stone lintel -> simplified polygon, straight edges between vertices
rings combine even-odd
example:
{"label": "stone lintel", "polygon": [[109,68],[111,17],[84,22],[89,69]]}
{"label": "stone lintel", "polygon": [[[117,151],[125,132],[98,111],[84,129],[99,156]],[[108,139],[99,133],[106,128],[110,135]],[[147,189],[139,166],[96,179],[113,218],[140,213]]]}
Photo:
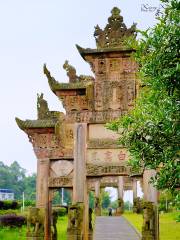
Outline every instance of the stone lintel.
{"label": "stone lintel", "polygon": [[91,164],[87,164],[86,166],[87,172],[87,176],[91,177],[104,176],[128,176],[129,174],[129,170],[127,166],[119,165],[116,164],[112,165],[103,165]]}
{"label": "stone lintel", "polygon": [[61,188],[59,187],[68,188],[72,188],[73,186],[73,182],[72,177],[68,177],[66,176],[64,177],[49,177],[48,182],[49,189],[50,188],[58,188],[56,187]]}
{"label": "stone lintel", "polygon": [[123,147],[118,144],[118,140],[110,139],[89,139],[89,141],[87,143],[87,148],[90,149],[96,149],[111,148],[116,149],[121,147]]}

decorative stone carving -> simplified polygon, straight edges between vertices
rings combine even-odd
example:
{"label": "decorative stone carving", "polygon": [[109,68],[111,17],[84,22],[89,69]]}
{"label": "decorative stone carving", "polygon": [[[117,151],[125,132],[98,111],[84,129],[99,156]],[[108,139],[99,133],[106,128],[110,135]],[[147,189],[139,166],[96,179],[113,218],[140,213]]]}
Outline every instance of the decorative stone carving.
{"label": "decorative stone carving", "polygon": [[42,95],[37,94],[37,105],[38,119],[44,119],[49,118],[49,110],[48,105],[46,100],[44,100],[43,95],[43,93],[40,94]]}
{"label": "decorative stone carving", "polygon": [[[128,153],[115,142],[118,137],[104,131],[97,131],[99,126],[114,120],[127,113],[135,97],[136,91],[136,65],[130,57],[134,49],[126,49],[125,43],[125,39],[130,36],[135,36],[135,23],[129,30],[125,24],[118,8],[113,8],[112,12],[112,16],[108,18],[108,23],[103,31],[97,24],[94,35],[96,40],[97,49],[84,49],[77,47],[85,61],[89,62],[92,69],[95,74],[95,80],[92,76],[80,75],[78,76],[74,67],[66,60],[63,66],[67,73],[69,79],[69,83],[61,83],[56,80],[44,64],[44,72],[47,77],[51,89],[58,97],[62,102],[66,112],[64,116],[60,113],[49,111],[47,101],[43,98],[43,94],[39,95],[37,100],[38,120],[24,120],[16,119],[19,127],[27,133],[32,144],[38,160],[39,171],[37,189],[37,198],[38,206],[44,206],[52,201],[49,191],[51,192],[56,188],[64,187],[73,188],[73,202],[77,203],[69,208],[68,236],[68,240],[74,239],[79,240],[84,238],[83,234],[87,234],[88,221],[84,216],[88,216],[88,209],[81,202],[86,201],[86,180],[89,189],[95,190],[96,199],[95,204],[96,214],[100,216],[100,204],[99,195],[100,187],[110,186],[119,187],[119,178],[129,175],[130,169],[127,165]],[[56,216],[54,216],[53,231],[53,235],[48,235],[50,226],[49,217],[45,225],[46,238],[52,237],[53,240],[57,239],[57,231],[55,226]],[[121,182],[122,194],[119,194],[119,213],[122,213],[123,203],[122,199],[123,193],[123,189],[128,189],[132,187],[130,182],[126,183]],[[84,124],[84,131],[83,135],[76,133],[74,126],[79,122]],[[90,137],[90,129],[87,128],[86,124],[98,126],[94,131],[94,135]],[[91,212],[89,212],[89,229],[92,230],[91,219]],[[67,161],[74,158],[74,161]]]}
{"label": "decorative stone carving", "polygon": [[57,226],[56,226],[58,218],[58,211],[53,209],[52,214],[52,227],[51,228],[52,240],[57,240],[58,235],[57,234]]}
{"label": "decorative stone carving", "polygon": [[99,197],[95,197],[95,212],[96,216],[101,216],[101,206]]}
{"label": "decorative stone carving", "polygon": [[143,202],[141,198],[139,197],[138,197],[134,199],[133,202],[133,212],[138,214],[141,213],[142,213],[143,209]]}
{"label": "decorative stone carving", "polygon": [[122,115],[123,115],[128,112],[127,111],[117,110],[113,111],[115,110],[102,111],[103,110],[99,111],[83,111],[75,112],[77,111],[72,112],[68,112],[66,116],[66,121],[70,123],[75,122],[79,122],[96,123],[104,123],[109,122],[116,119]]}
{"label": "decorative stone carving", "polygon": [[87,164],[87,176],[100,176],[113,175],[117,176],[115,175],[128,175],[128,171],[127,167],[123,166],[113,165],[114,164],[107,166],[109,165],[104,166],[104,165],[91,164]]}
{"label": "decorative stone carving", "polygon": [[112,13],[111,17],[108,18],[108,23],[103,31],[98,25],[95,28],[94,36],[95,36],[97,48],[123,48],[124,46],[124,42],[125,38],[131,36],[135,36],[136,26],[136,24],[133,24],[128,30],[127,28],[123,21],[123,17],[120,14],[120,9],[119,9],[116,7],[114,7],[111,12]]}
{"label": "decorative stone carving", "polygon": [[66,187],[71,187],[72,189],[73,185],[73,182],[72,177],[49,177],[48,184],[49,187],[51,188],[55,188],[59,187],[57,188]]}
{"label": "decorative stone carving", "polygon": [[82,203],[77,203],[75,204],[70,206],[68,210],[68,221],[67,236],[67,240],[73,240],[71,239],[82,240],[83,238],[83,217],[84,207]]}
{"label": "decorative stone carving", "polygon": [[38,238],[38,240],[41,236],[43,240],[44,234],[44,229],[45,213],[45,209],[35,208],[37,207],[33,207],[31,208],[30,208],[28,213],[27,220],[27,235],[28,239],[30,237]]}
{"label": "decorative stone carving", "polygon": [[118,201],[118,206],[117,210],[116,215],[122,215],[122,214],[124,211],[124,202],[122,198],[119,198]]}
{"label": "decorative stone carving", "polygon": [[142,236],[142,240],[158,240],[157,234],[158,230],[157,231],[158,223],[157,208],[154,206],[152,202],[144,202],[143,211],[143,219]]}
{"label": "decorative stone carving", "polygon": [[98,148],[102,149],[105,148],[105,149],[110,148],[120,148],[120,144],[119,146],[117,140],[109,139],[92,139],[88,141],[88,146],[89,150],[91,148],[99,149]]}
{"label": "decorative stone carving", "polygon": [[52,162],[51,160],[50,169],[50,177],[63,177],[68,176],[71,172],[72,174],[73,168],[73,162],[68,160],[57,160],[59,161],[54,161]]}
{"label": "decorative stone carving", "polygon": [[129,160],[128,159],[128,153],[126,149],[120,148],[122,149],[117,148],[113,149],[109,148],[99,148],[101,149],[95,148],[96,149],[91,148],[93,149],[88,149],[87,154],[87,162],[90,163],[97,164],[101,163],[102,164],[109,165],[110,163],[115,164],[119,164],[124,165],[125,161]]}
{"label": "decorative stone carving", "polygon": [[57,119],[61,113],[56,111],[49,111],[48,105],[47,101],[43,98],[43,93],[39,94],[41,95],[37,94],[37,108],[38,118],[39,120],[44,119]]}
{"label": "decorative stone carving", "polygon": [[63,68],[66,70],[67,74],[67,75],[69,78],[69,82],[71,83],[79,81],[92,81],[95,79],[91,76],[83,75],[77,76],[76,74],[76,70],[73,66],[69,64],[68,60],[67,59],[63,65]]}
{"label": "decorative stone carving", "polygon": [[70,66],[67,60],[66,60],[63,66],[63,68],[66,70],[67,74],[68,78],[69,76],[69,82],[76,82],[77,79],[76,70],[71,64]]}

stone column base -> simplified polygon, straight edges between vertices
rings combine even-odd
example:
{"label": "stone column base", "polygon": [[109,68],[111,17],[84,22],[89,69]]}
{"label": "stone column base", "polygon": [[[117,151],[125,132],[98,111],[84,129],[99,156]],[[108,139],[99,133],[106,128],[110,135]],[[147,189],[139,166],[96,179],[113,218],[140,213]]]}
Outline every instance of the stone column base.
{"label": "stone column base", "polygon": [[97,216],[101,216],[101,209],[99,208],[95,208],[95,215]]}
{"label": "stone column base", "polygon": [[83,234],[78,232],[79,231],[73,230],[68,230],[67,233],[67,240],[83,240]]}
{"label": "stone column base", "polygon": [[157,207],[151,202],[144,202],[143,211],[143,219],[142,236],[142,240],[159,240],[159,221]]}
{"label": "stone column base", "polygon": [[89,230],[88,235],[88,240],[93,240],[93,231],[91,230]]}
{"label": "stone column base", "polygon": [[124,210],[124,203],[122,198],[119,198],[118,201],[118,207],[116,212],[116,216],[119,216],[123,214]]}
{"label": "stone column base", "polygon": [[33,233],[27,233],[26,236],[26,240],[44,240],[44,235],[41,235],[39,236]]}
{"label": "stone column base", "polygon": [[138,197],[134,199],[133,202],[133,213],[138,213],[136,214],[142,213],[142,209],[143,211],[142,206],[142,200]]}

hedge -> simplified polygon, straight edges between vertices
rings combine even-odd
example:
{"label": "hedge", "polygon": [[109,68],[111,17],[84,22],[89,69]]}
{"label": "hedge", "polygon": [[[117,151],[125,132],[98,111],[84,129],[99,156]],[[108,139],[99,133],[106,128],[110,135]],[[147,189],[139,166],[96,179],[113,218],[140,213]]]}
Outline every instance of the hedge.
{"label": "hedge", "polygon": [[16,209],[19,209],[20,208],[20,204],[16,201],[13,201],[7,200],[5,201],[0,201],[0,210]]}
{"label": "hedge", "polygon": [[6,214],[8,215],[4,215],[0,216],[0,226],[7,227],[7,226],[10,227],[22,227],[22,225],[26,224],[26,218],[23,216],[19,216],[15,214]]}

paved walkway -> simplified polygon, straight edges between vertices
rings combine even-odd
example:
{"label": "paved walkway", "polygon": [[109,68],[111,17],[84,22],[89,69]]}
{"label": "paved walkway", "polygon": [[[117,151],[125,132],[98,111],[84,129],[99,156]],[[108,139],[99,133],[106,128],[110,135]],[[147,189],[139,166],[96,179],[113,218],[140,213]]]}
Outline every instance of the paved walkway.
{"label": "paved walkway", "polygon": [[94,240],[140,240],[140,237],[134,228],[129,223],[125,218],[121,216],[119,217],[106,217],[100,216],[102,217],[96,217],[95,227],[94,234]]}

